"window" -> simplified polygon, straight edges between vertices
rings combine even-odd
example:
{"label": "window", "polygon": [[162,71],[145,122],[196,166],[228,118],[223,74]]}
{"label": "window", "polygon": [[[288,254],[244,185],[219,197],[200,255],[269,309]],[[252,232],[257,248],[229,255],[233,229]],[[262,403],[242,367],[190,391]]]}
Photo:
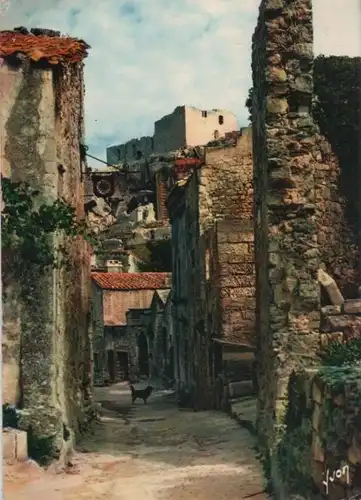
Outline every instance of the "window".
{"label": "window", "polygon": [[218,120],[219,124],[222,125],[224,124],[224,119],[223,115],[219,115]]}
{"label": "window", "polygon": [[202,117],[207,118],[207,111],[202,111]]}
{"label": "window", "polygon": [[219,131],[217,130],[215,130],[213,135],[215,140],[219,139]]}

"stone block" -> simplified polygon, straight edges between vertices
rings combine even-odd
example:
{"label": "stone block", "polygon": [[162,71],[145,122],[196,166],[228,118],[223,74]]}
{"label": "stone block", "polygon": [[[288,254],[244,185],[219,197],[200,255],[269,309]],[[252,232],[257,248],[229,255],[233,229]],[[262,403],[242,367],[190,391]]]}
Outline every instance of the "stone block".
{"label": "stone block", "polygon": [[361,314],[361,298],[358,299],[346,300],[344,304],[343,305],[343,309],[344,313],[349,314]]}
{"label": "stone block", "polygon": [[27,432],[18,430],[16,432],[16,456],[17,460],[26,460],[28,456],[28,449]]}
{"label": "stone block", "polygon": [[325,306],[321,308],[321,311],[322,315],[326,317],[326,316],[337,315],[341,314],[341,306],[339,305],[328,305],[330,306]]}
{"label": "stone block", "polygon": [[13,429],[3,429],[3,459],[6,460],[15,460],[16,458],[16,431]]}

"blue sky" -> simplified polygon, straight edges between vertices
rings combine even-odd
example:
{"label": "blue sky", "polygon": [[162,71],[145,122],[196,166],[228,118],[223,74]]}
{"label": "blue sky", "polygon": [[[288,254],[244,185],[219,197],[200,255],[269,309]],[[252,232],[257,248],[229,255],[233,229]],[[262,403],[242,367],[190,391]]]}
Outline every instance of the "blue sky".
{"label": "blue sky", "polygon": [[[251,53],[251,38],[257,19],[259,0],[0,0],[0,29],[17,26],[53,28],[67,34],[85,39],[92,47],[86,63],[86,129],[89,152],[104,159],[106,146],[124,142],[133,137],[153,134],[153,121],[174,110],[177,105],[190,104],[204,109],[225,108],[235,112],[241,126],[247,124],[247,111],[244,104],[251,81],[250,61]],[[315,53],[360,56],[361,48],[360,29],[361,21],[359,0],[344,0],[340,2],[328,0],[314,0]],[[100,165],[91,161],[92,167]]]}

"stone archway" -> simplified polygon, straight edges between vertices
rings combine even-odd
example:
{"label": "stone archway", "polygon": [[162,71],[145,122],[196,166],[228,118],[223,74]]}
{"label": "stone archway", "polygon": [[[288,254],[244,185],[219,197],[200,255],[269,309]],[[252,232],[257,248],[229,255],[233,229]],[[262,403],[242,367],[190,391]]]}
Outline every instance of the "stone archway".
{"label": "stone archway", "polygon": [[138,336],[137,340],[138,352],[138,363],[139,373],[140,375],[149,376],[149,359],[148,342],[146,336],[142,331]]}

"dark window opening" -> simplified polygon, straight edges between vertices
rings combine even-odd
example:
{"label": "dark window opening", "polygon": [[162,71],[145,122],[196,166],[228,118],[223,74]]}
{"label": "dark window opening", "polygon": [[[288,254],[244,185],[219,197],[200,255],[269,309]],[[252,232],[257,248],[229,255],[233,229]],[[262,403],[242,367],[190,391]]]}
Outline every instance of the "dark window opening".
{"label": "dark window opening", "polygon": [[150,239],[153,240],[155,239],[155,232],[156,231],[152,230],[150,232]]}
{"label": "dark window opening", "polygon": [[219,139],[219,131],[217,130],[215,130],[213,135],[215,140]]}
{"label": "dark window opening", "polygon": [[139,161],[141,159],[143,155],[141,151],[138,150],[136,153],[136,156]]}
{"label": "dark window opening", "polygon": [[224,119],[223,115],[219,115],[218,120],[219,124],[222,125],[224,124]]}
{"label": "dark window opening", "polygon": [[202,111],[202,117],[207,118],[207,111]]}

